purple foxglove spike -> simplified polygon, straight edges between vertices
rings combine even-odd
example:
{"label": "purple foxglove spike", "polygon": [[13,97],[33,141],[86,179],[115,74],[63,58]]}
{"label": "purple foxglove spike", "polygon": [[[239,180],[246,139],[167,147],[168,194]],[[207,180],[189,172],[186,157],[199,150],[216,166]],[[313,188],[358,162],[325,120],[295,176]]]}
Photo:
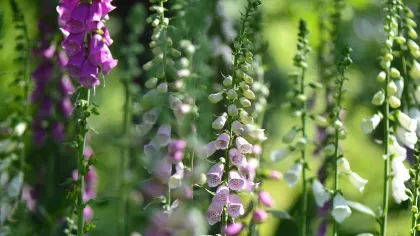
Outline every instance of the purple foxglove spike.
{"label": "purple foxglove spike", "polygon": [[85,60],[82,67],[80,77],[79,82],[83,87],[88,88],[92,88],[100,84],[100,82],[98,78],[98,67],[92,64],[89,60]]}
{"label": "purple foxglove spike", "polygon": [[67,64],[69,59],[66,53],[66,52],[59,50],[61,51],[58,51],[57,55],[56,55],[58,63],[60,67],[60,68],[64,68],[66,64]]}
{"label": "purple foxglove spike", "polygon": [[37,84],[35,88],[32,92],[31,97],[30,99],[31,103],[37,103],[41,101],[44,97],[45,84]]}
{"label": "purple foxglove spike", "polygon": [[238,191],[244,189],[245,185],[245,181],[243,177],[236,171],[231,171],[229,172],[228,181],[228,185],[230,189]]}
{"label": "purple foxglove spike", "polygon": [[51,59],[54,55],[56,51],[56,45],[54,44],[52,44],[42,52],[44,58],[45,57],[47,59]]}
{"label": "purple foxglove spike", "polygon": [[84,220],[89,221],[93,218],[93,210],[90,206],[86,206],[83,211],[84,216]]}
{"label": "purple foxglove spike", "polygon": [[101,3],[102,7],[101,5],[102,13],[102,17],[104,17],[110,12],[116,8],[117,7],[112,6],[110,2],[103,2]]}
{"label": "purple foxglove spike", "polygon": [[172,164],[166,157],[158,162],[156,167],[155,170],[155,177],[163,183],[166,184],[171,176],[172,170]]}
{"label": "purple foxglove spike", "polygon": [[70,79],[67,75],[63,75],[60,81],[60,88],[63,94],[70,95],[74,92],[75,92],[75,89]]}
{"label": "purple foxglove spike", "polygon": [[47,62],[42,64],[32,73],[32,77],[35,83],[40,84],[42,84],[48,82],[52,80],[53,66],[50,62]]}
{"label": "purple foxglove spike", "polygon": [[59,107],[61,112],[64,116],[68,118],[71,114],[73,109],[73,106],[71,101],[70,98],[66,97],[64,97],[59,103]]}
{"label": "purple foxglove spike", "polygon": [[231,160],[231,163],[236,166],[241,166],[243,163],[243,159],[246,157],[237,149],[234,148],[229,150],[229,156]]}
{"label": "purple foxglove spike", "polygon": [[73,1],[75,2],[64,3],[56,8],[57,11],[59,15],[59,22],[63,24],[64,24],[71,19],[72,13],[75,8],[76,8],[77,4],[77,2]]}
{"label": "purple foxglove spike", "polygon": [[80,76],[82,67],[85,60],[84,57],[84,52],[80,52],[80,53],[70,57],[65,67],[69,72],[72,77],[76,77],[75,78]]}
{"label": "purple foxglove spike", "polygon": [[62,43],[61,45],[69,56],[71,57],[83,51],[83,46],[85,34],[83,32],[81,33],[72,33],[68,35]]}
{"label": "purple foxglove spike", "polygon": [[112,69],[117,66],[118,62],[118,60],[112,58],[108,60],[103,63],[102,63],[101,67],[102,65],[102,71],[103,75],[107,75],[110,71]]}
{"label": "purple foxglove spike", "polygon": [[86,30],[86,26],[85,23],[88,17],[89,13],[89,5],[86,3],[81,3],[74,9],[72,13],[71,18],[67,23],[66,28],[70,33],[81,33]]}
{"label": "purple foxglove spike", "polygon": [[240,223],[232,223],[228,225],[223,229],[224,233],[228,236],[236,236],[240,234],[244,228],[242,224]]}
{"label": "purple foxglove spike", "polygon": [[52,135],[54,140],[60,142],[64,140],[65,138],[65,133],[63,124],[57,122],[52,125]]}
{"label": "purple foxglove spike", "polygon": [[41,117],[48,117],[52,115],[53,109],[53,104],[52,100],[48,97],[45,97],[41,103],[39,108],[38,115]]}
{"label": "purple foxglove spike", "polygon": [[93,149],[89,146],[87,145],[85,148],[84,155],[85,159],[89,159],[90,157],[94,155]]}
{"label": "purple foxglove spike", "polygon": [[239,217],[239,216],[244,214],[244,209],[241,201],[238,195],[234,194],[231,194],[229,197],[229,201],[227,207],[226,212],[234,218]]}
{"label": "purple foxglove spike", "polygon": [[274,203],[274,202],[272,198],[270,193],[263,191],[261,191],[258,196],[259,201],[264,205],[269,208],[273,207]]}
{"label": "purple foxglove spike", "polygon": [[87,20],[90,21],[100,21],[102,17],[102,4],[97,1],[93,1],[91,5],[90,3],[89,10],[89,14]]}
{"label": "purple foxglove spike", "polygon": [[111,53],[108,47],[104,42],[103,38],[99,34],[95,34],[92,39],[91,39],[89,48],[90,50],[89,60],[93,65],[97,66],[111,59],[112,57]]}
{"label": "purple foxglove spike", "polygon": [[208,172],[206,175],[207,177],[207,183],[209,186],[210,187],[215,187],[219,185],[220,185],[223,175],[224,168],[224,164],[218,163],[216,163]]}
{"label": "purple foxglove spike", "polygon": [[218,187],[215,194],[212,199],[212,203],[216,204],[220,206],[224,206],[229,200],[229,198],[230,192],[228,187],[224,185],[222,185]]}
{"label": "purple foxglove spike", "polygon": [[215,224],[221,220],[222,210],[223,210],[223,206],[220,206],[216,204],[211,203],[205,215],[210,225],[214,225]]}
{"label": "purple foxglove spike", "polygon": [[266,211],[262,209],[257,209],[254,213],[252,217],[253,222],[257,223],[258,224],[262,223],[266,221],[268,217],[268,215]]}
{"label": "purple foxglove spike", "polygon": [[224,134],[219,135],[217,139],[215,141],[215,146],[216,150],[223,150],[228,148],[230,140],[230,136],[226,133],[222,133]]}
{"label": "purple foxglove spike", "polygon": [[171,137],[171,126],[168,124],[164,124],[159,127],[157,131],[156,140],[158,144],[160,147],[164,147],[168,145],[170,141]]}
{"label": "purple foxglove spike", "polygon": [[252,153],[253,146],[252,145],[248,143],[248,141],[241,137],[237,137],[236,140],[236,146],[240,152],[246,154],[248,153]]}
{"label": "purple foxglove spike", "polygon": [[34,135],[33,140],[34,138],[34,144],[38,147],[42,146],[44,144],[46,137],[46,133],[45,129],[41,128],[37,128],[39,129],[34,130]]}

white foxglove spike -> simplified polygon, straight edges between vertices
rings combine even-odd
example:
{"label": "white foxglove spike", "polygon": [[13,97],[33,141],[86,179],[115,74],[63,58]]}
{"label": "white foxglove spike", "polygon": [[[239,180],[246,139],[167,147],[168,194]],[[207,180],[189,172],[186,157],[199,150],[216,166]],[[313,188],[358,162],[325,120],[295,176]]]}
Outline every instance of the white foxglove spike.
{"label": "white foxglove spike", "polygon": [[408,181],[410,178],[409,171],[405,166],[402,159],[398,158],[394,158],[392,161],[392,169],[394,176],[394,178],[404,181]]}
{"label": "white foxglove spike", "polygon": [[357,173],[353,172],[352,171],[349,175],[349,180],[353,186],[359,190],[361,192],[363,192],[364,189],[366,184],[368,181],[359,176]]}
{"label": "white foxglove spike", "polygon": [[406,189],[405,185],[403,180],[400,180],[396,178],[395,177],[392,181],[392,194],[396,202],[396,203],[400,204],[402,201],[406,201],[409,198],[405,191]]}
{"label": "white foxglove spike", "polygon": [[328,202],[331,197],[331,196],[330,192],[325,189],[325,188],[319,180],[315,179],[312,183],[312,191],[314,195],[315,200],[318,207],[323,207],[326,202]]}
{"label": "white foxglove spike", "polygon": [[347,202],[343,197],[341,194],[337,194],[334,198],[333,202],[333,206],[332,215],[335,221],[339,222],[337,223],[342,223],[344,220],[350,216],[352,212]]}
{"label": "white foxglove spike", "polygon": [[414,147],[417,141],[417,137],[416,132],[410,132],[401,127],[398,127],[397,130],[396,134],[398,138],[403,144],[412,149],[414,149]]}
{"label": "white foxglove spike", "polygon": [[369,134],[377,127],[380,122],[382,118],[382,116],[378,114],[376,114],[371,117],[367,119],[363,119],[362,124],[362,129],[365,134]]}
{"label": "white foxglove spike", "polygon": [[399,158],[405,159],[407,154],[407,153],[406,149],[399,144],[396,139],[395,136],[391,136],[389,142],[388,149],[389,155],[393,155]]}
{"label": "white foxglove spike", "polygon": [[298,163],[294,165],[284,174],[284,179],[290,187],[294,187],[298,184],[302,170],[303,167],[302,164]]}

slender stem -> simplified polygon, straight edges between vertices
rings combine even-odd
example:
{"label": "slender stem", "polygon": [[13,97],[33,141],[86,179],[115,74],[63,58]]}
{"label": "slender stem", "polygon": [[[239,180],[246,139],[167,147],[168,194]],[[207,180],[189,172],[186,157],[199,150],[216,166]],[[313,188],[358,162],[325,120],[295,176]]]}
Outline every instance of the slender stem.
{"label": "slender stem", "polygon": [[[120,149],[120,159],[119,172],[118,181],[120,196],[120,205],[117,209],[117,213],[121,214],[120,215],[119,220],[119,226],[120,230],[119,235],[125,235],[126,225],[126,219],[129,211],[128,207],[128,203],[126,199],[125,193],[124,178],[124,172],[126,168],[127,164],[127,160],[128,158],[127,153],[128,145],[124,142]],[[127,133],[129,121],[130,111],[130,106],[129,108],[130,100],[130,96],[129,85],[127,81],[122,82],[124,86],[125,98],[123,112],[123,122],[122,127],[121,138],[125,138]]]}
{"label": "slender stem", "polygon": [[[305,236],[306,234],[306,225],[307,205],[308,193],[307,189],[306,172],[307,167],[306,158],[306,148],[304,148],[301,152],[301,159],[303,167],[302,170],[302,194],[301,215],[301,230],[300,234],[301,236]],[[306,112],[307,106],[306,101],[303,106],[303,112],[301,117],[302,133],[302,137],[306,139],[307,138],[306,129],[306,119],[307,115]],[[301,78],[300,91],[301,94],[305,94],[305,86],[304,82],[306,69],[302,68]]]}
{"label": "slender stem", "polygon": [[[333,162],[334,170],[334,195],[338,194],[339,188],[339,175],[337,163],[339,156],[339,128],[335,128],[335,135],[334,140],[335,144],[334,157],[333,159],[334,163]],[[341,104],[342,92],[344,80],[344,78],[341,78],[338,90],[337,106],[341,109]],[[337,236],[338,234],[338,227],[337,223],[334,219],[333,222],[333,236]],[[339,120],[340,110],[336,113],[335,117],[336,116],[335,118]],[[339,75],[342,76],[344,75]]]}
{"label": "slender stem", "polygon": [[[389,179],[390,173],[389,175],[390,167],[390,158],[388,154],[389,134],[389,107],[388,92],[386,88],[385,89],[384,114],[384,154],[386,158],[385,157],[384,166],[384,184],[383,189],[384,187],[383,198],[383,217],[381,227],[381,235],[384,236],[386,235],[387,226],[388,210],[389,188]],[[390,79],[390,70],[388,67],[387,72],[387,74],[385,86],[389,83]]]}
{"label": "slender stem", "polygon": [[[79,145],[78,150],[78,179],[80,182],[80,189],[78,193],[77,204],[77,236],[83,236],[84,234],[83,230],[84,224],[84,209],[83,204],[84,204],[83,200],[84,180],[84,176],[82,173],[83,167],[84,169],[83,162],[86,143],[86,136],[88,132],[88,130],[86,126],[85,125],[81,125],[81,135],[83,139],[81,143],[83,145]],[[90,104],[90,89],[88,89],[86,93],[86,99],[88,104]]]}
{"label": "slender stem", "polygon": [[[418,207],[418,191],[417,182],[419,178],[419,174],[420,174],[418,157],[414,157],[415,161],[414,166],[415,173],[415,177],[413,183],[414,187],[413,188],[413,195],[412,208]],[[415,228],[417,224],[417,214],[419,213],[412,210],[411,230],[411,236],[415,236],[417,231]]]}

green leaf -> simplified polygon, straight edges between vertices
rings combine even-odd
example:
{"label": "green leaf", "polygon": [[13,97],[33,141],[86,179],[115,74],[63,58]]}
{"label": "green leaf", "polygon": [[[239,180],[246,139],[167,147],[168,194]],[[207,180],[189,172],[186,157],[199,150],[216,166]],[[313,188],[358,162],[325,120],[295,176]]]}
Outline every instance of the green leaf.
{"label": "green leaf", "polygon": [[268,210],[270,211],[266,211],[271,214],[275,217],[279,219],[292,220],[294,220],[294,218],[288,213],[284,211],[276,210]]}
{"label": "green leaf", "polygon": [[109,200],[103,200],[92,199],[88,200],[85,204],[86,205],[99,205],[107,202]]}
{"label": "green leaf", "polygon": [[58,185],[58,186],[62,186],[66,185],[75,184],[77,181],[71,178],[67,178],[65,181],[59,184]]}
{"label": "green leaf", "polygon": [[363,204],[357,202],[349,201],[347,200],[348,205],[352,208],[362,213],[375,217],[376,215],[369,207]]}

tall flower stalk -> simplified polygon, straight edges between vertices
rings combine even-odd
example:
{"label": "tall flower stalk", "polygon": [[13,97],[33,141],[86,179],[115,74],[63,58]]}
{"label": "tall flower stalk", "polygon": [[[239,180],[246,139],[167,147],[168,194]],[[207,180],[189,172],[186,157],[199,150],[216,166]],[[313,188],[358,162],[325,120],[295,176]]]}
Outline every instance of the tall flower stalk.
{"label": "tall flower stalk", "polygon": [[[340,118],[340,114],[343,110],[342,105],[342,98],[345,92],[344,83],[347,79],[345,76],[345,72],[352,63],[350,56],[351,48],[347,47],[344,53],[344,58],[339,62],[337,70],[338,74],[335,80],[336,88],[336,92],[334,93],[335,101],[335,106],[332,113],[330,117],[332,121],[335,130],[334,139],[333,145],[334,145],[333,163],[334,169],[334,185],[333,192],[334,196],[340,195],[341,191],[339,185],[339,173],[338,164],[344,161],[339,159],[344,157],[339,152],[340,140],[346,139],[346,131],[344,130],[342,122]],[[338,235],[337,225],[337,221],[335,219],[333,222],[333,234],[334,236]]]}
{"label": "tall flower stalk", "polygon": [[412,213],[411,222],[410,236],[415,236],[420,227],[418,218],[419,218],[418,210],[419,204],[419,195],[420,187],[418,183],[419,183],[420,179],[420,143],[418,140],[415,148],[413,158],[414,156],[414,163],[412,169],[410,169],[411,181],[412,188],[411,189],[412,195],[411,201],[412,205],[411,210]]}
{"label": "tall flower stalk", "polygon": [[[245,189],[252,192],[256,186],[252,180],[244,178],[248,173],[249,162],[245,156],[252,153],[253,145],[248,142],[252,136],[264,137],[264,131],[253,127],[254,120],[247,111],[251,105],[251,100],[255,100],[255,95],[250,86],[255,80],[247,74],[253,69],[252,64],[253,53],[249,50],[250,38],[252,31],[249,24],[254,15],[256,10],[261,3],[259,0],[248,0],[245,9],[245,13],[241,13],[240,23],[241,27],[238,35],[234,41],[233,64],[232,75],[224,77],[223,86],[223,90],[217,93],[209,95],[210,102],[217,103],[225,100],[228,111],[220,115],[213,123],[213,128],[220,131],[217,139],[207,145],[208,149],[207,156],[213,155],[216,150],[225,150],[225,158],[221,158],[207,173],[207,183],[211,188],[218,187],[206,214],[209,224],[212,225],[220,221],[222,222],[220,232],[222,235],[226,235],[226,230],[231,218],[236,218],[244,214],[244,208],[240,199],[237,194]],[[259,221],[261,217],[253,219]]]}
{"label": "tall flower stalk", "polygon": [[70,198],[75,202],[74,208],[77,218],[77,235],[83,235],[94,228],[93,223],[85,224],[84,219],[84,209],[93,199],[85,203],[84,195],[85,183],[85,176],[96,162],[96,158],[85,159],[86,136],[89,130],[88,119],[91,115],[99,115],[98,106],[95,104],[91,104],[91,89],[101,84],[98,77],[99,72],[106,76],[117,64],[117,60],[113,59],[110,51],[108,47],[113,42],[105,25],[104,21],[109,18],[108,13],[115,9],[111,4],[111,0],[75,1],[62,0],[60,5],[57,8],[61,30],[65,37],[62,46],[69,56],[66,66],[72,78],[77,78],[80,85],[76,105],[79,114],[78,119],[79,131],[71,146],[77,147],[78,159],[77,180],[74,181],[75,188],[73,193],[69,194]]}

